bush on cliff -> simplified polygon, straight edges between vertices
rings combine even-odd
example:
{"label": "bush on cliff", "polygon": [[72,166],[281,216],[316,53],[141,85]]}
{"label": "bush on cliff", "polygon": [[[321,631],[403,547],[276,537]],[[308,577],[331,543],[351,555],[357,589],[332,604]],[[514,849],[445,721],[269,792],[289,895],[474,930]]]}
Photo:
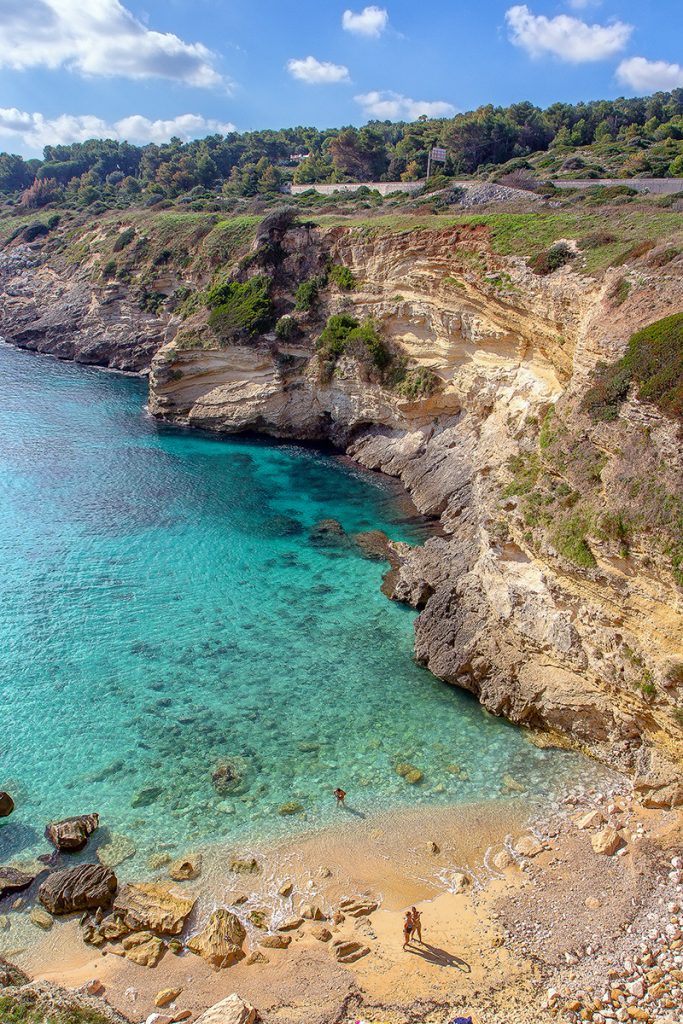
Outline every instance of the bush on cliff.
{"label": "bush on cliff", "polygon": [[348,314],[338,314],[330,317],[317,342],[317,347],[321,364],[321,372],[324,378],[330,377],[339,358],[343,355],[350,356],[369,372],[382,374],[390,364],[392,356],[390,351],[382,339],[373,320],[366,320],[362,323]]}
{"label": "bush on cliff", "polygon": [[329,274],[329,278],[336,286],[342,290],[352,290],[356,288],[357,284],[357,280],[350,268],[342,265],[333,265],[330,269]]}
{"label": "bush on cliff", "polygon": [[241,335],[254,336],[268,330],[272,324],[274,316],[274,307],[270,295],[272,284],[271,279],[264,275],[259,275],[244,282],[231,281],[217,286],[207,292],[206,302],[210,309],[209,323],[220,339],[229,342]]}
{"label": "bush on cliff", "polygon": [[562,242],[558,242],[547,250],[543,251],[533,258],[530,264],[531,269],[537,274],[541,276],[546,276],[551,274],[569,262],[574,258],[574,254],[567,244]]}
{"label": "bush on cliff", "polygon": [[615,363],[599,366],[594,375],[594,383],[584,397],[582,407],[596,420],[611,421],[618,417],[620,407],[627,397],[631,383],[637,383],[639,400],[652,402],[669,417],[683,419],[683,313],[676,313],[641,329],[631,337],[625,355]]}
{"label": "bush on cliff", "polygon": [[113,252],[118,252],[129,245],[135,237],[135,232],[134,228],[130,227],[120,233],[113,244]]}

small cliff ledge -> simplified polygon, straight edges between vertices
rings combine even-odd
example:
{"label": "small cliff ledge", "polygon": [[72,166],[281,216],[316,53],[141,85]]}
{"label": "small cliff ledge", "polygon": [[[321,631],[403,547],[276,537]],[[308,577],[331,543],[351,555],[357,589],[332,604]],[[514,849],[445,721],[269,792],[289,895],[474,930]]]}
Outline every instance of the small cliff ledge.
{"label": "small cliff ledge", "polygon": [[166,265],[151,286],[167,303],[153,312],[141,311],[130,284],[102,284],[96,254],[76,267],[50,259],[32,268],[25,253],[4,254],[6,293],[0,331],[18,345],[124,369],[150,370],[149,409],[159,418],[221,432],[258,431],[275,437],[331,441],[362,465],[401,478],[421,513],[440,518],[445,534],[416,549],[396,545],[396,565],[385,584],[392,597],[417,606],[416,655],[437,677],[472,691],[489,711],[557,735],[631,774],[648,802],[660,806],[683,803],[683,457],[680,410],[639,387],[639,376],[622,358],[638,329],[674,320],[683,308],[683,258],[669,244],[651,245],[593,276],[581,271],[581,253],[573,237],[561,241],[566,264],[550,273],[534,273],[525,257],[495,252],[486,218],[407,230],[355,225],[320,228],[273,216],[231,247],[219,270],[206,259],[201,239],[192,272]]}

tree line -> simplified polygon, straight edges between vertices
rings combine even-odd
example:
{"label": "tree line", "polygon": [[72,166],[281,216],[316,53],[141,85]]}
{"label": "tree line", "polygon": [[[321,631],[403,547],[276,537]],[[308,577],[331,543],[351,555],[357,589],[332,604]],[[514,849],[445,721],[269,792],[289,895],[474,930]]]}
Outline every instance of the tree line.
{"label": "tree line", "polygon": [[226,195],[250,196],[277,193],[285,183],[310,184],[329,182],[419,180],[426,176],[428,153],[433,145],[445,147],[449,155],[442,171],[449,176],[488,175],[500,166],[523,167],[528,156],[549,150],[561,152],[583,147],[616,147],[625,154],[621,173],[626,177],[641,174],[683,176],[683,88],[646,97],[553,104],[544,110],[526,101],[503,107],[488,105],[448,119],[430,119],[424,116],[409,124],[375,120],[364,126],[322,130],[306,127],[215,135],[185,143],[174,137],[168,144],[139,146],[109,139],[45,146],[42,159],[28,159],[10,153],[0,153],[0,193],[26,206],[37,208],[53,201],[83,207],[98,200],[123,206],[156,196],[172,199],[189,192],[220,189]]}

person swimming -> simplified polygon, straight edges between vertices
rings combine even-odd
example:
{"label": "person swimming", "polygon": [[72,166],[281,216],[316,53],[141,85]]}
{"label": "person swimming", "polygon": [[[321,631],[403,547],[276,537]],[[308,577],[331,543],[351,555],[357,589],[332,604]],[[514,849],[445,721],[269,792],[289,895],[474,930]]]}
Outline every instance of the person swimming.
{"label": "person swimming", "polygon": [[411,940],[412,933],[414,928],[414,923],[411,911],[410,910],[405,913],[403,925],[403,949],[405,950]]}

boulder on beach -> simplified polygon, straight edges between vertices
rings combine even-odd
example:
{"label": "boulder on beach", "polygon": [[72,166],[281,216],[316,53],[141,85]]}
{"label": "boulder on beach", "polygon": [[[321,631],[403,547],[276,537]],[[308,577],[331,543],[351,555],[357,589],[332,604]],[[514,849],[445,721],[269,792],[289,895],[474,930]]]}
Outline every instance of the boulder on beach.
{"label": "boulder on beach", "polygon": [[189,881],[198,878],[201,872],[202,858],[201,854],[190,854],[173,862],[168,869],[168,873],[171,879],[178,881]]}
{"label": "boulder on beach", "polygon": [[617,831],[610,827],[606,827],[591,837],[591,841],[592,849],[596,854],[610,856],[617,852],[623,844],[622,840]]}
{"label": "boulder on beach", "polygon": [[286,949],[290,945],[292,940],[290,935],[276,934],[268,934],[259,939],[259,943],[263,948],[280,949]]}
{"label": "boulder on beach", "polygon": [[140,932],[124,937],[122,944],[125,958],[140,966],[152,968],[157,966],[165,952],[165,946],[160,938],[148,932]]}
{"label": "boulder on beach", "polygon": [[225,909],[218,909],[213,912],[204,928],[187,942],[187,949],[219,968],[227,967],[243,959],[245,955],[242,947],[246,937],[246,931],[236,915]]}
{"label": "boulder on beach", "polygon": [[230,870],[235,873],[242,874],[255,874],[260,872],[260,865],[254,857],[244,859],[236,858],[231,861]]}
{"label": "boulder on beach", "polygon": [[10,815],[14,809],[15,805],[13,800],[9,793],[5,791],[0,791],[0,818],[6,817]]}
{"label": "boulder on beach", "polygon": [[346,897],[340,901],[340,910],[347,916],[358,918],[369,915],[378,909],[379,901],[361,897]]}
{"label": "boulder on beach", "polygon": [[195,898],[175,893],[165,886],[157,883],[128,883],[121,888],[114,901],[113,914],[122,918],[126,926],[132,930],[148,930],[161,935],[179,935],[195,903]]}
{"label": "boulder on beach", "polygon": [[48,824],[45,831],[45,836],[58,850],[63,851],[75,852],[81,850],[86,844],[89,837],[99,826],[99,815],[94,813],[72,817]]}
{"label": "boulder on beach", "polygon": [[233,993],[218,1003],[208,1009],[196,1020],[195,1024],[253,1024],[256,1020],[256,1011],[252,1005],[240,998],[237,994]]}
{"label": "boulder on beach", "polygon": [[117,888],[117,878],[111,869],[101,865],[83,864],[51,873],[41,885],[38,894],[41,903],[53,914],[66,914],[89,909],[104,908],[110,905]]}
{"label": "boulder on beach", "polygon": [[338,962],[347,964],[352,963],[370,953],[369,947],[357,941],[342,939],[334,941],[332,945],[332,952],[335,958]]}
{"label": "boulder on beach", "polygon": [[33,873],[28,872],[9,866],[0,866],[0,898],[11,893],[21,891],[29,887],[37,876]]}

